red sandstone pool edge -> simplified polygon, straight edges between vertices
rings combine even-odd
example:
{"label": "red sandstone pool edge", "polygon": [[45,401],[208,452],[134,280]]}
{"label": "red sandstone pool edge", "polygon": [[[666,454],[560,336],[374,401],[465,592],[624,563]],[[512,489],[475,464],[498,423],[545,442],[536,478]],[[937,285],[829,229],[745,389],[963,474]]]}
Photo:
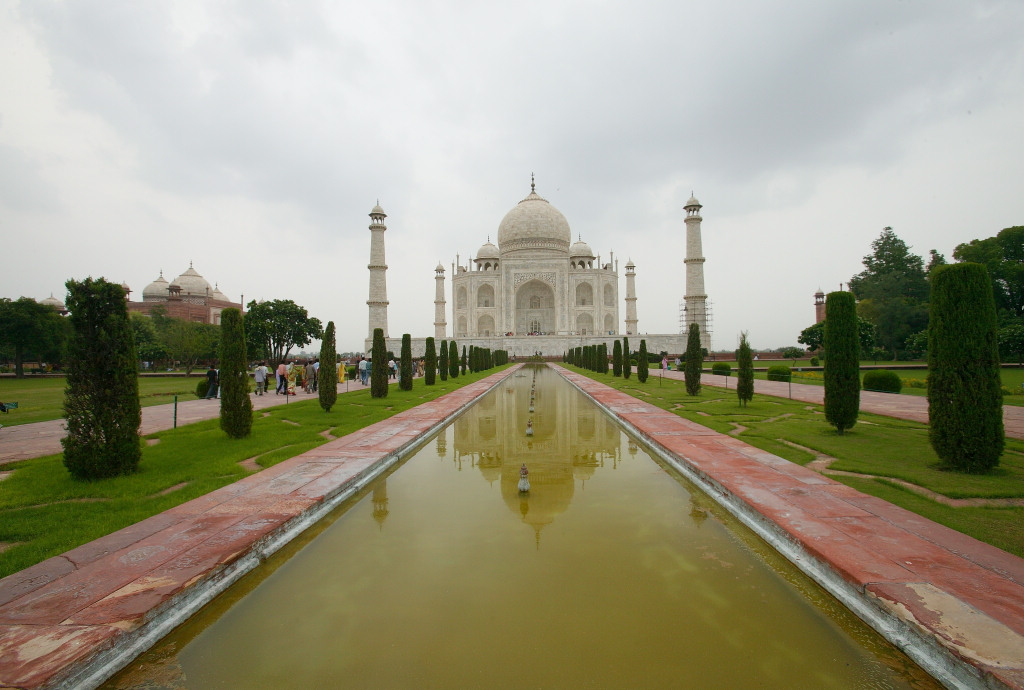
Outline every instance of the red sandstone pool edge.
{"label": "red sandstone pool edge", "polygon": [[[427,442],[429,438],[519,368],[519,364],[241,480],[216,491],[0,580],[0,688],[96,688],[288,542]],[[186,545],[176,551],[171,544],[184,541]]]}
{"label": "red sandstone pool edge", "polygon": [[[729,512],[947,687],[1024,688],[1024,560],[890,505],[886,513],[910,516],[916,523],[917,534],[907,533],[908,542],[928,532],[930,539],[952,538],[956,543],[948,552],[963,558],[964,577],[979,576],[980,569],[1005,581],[1000,589],[993,586],[991,597],[995,601],[987,612],[977,610],[977,591],[972,602],[960,592],[949,592],[913,577],[917,574],[849,539],[815,518],[835,508],[822,504],[841,495],[846,501],[838,509],[852,513],[879,501],[799,466],[698,425],[566,369],[553,366],[568,381],[610,415],[653,452],[712,497]],[[734,451],[741,446],[748,450],[734,453],[732,464],[713,460],[715,452]],[[797,503],[789,504],[779,500],[782,491],[792,491]],[[815,511],[802,512],[797,504],[801,500],[812,502]],[[777,481],[780,476],[794,484],[790,488]],[[775,482],[768,490],[759,484]],[[843,512],[828,516],[843,519]],[[1015,621],[1017,630],[1006,625]]]}

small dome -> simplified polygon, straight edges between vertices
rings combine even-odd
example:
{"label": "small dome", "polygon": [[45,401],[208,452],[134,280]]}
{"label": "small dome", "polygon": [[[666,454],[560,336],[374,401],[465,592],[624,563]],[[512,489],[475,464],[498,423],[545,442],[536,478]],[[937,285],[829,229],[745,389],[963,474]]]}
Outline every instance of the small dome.
{"label": "small dome", "polygon": [[594,254],[590,246],[580,239],[570,247],[569,253],[571,258],[594,258]]}
{"label": "small dome", "polygon": [[168,291],[168,283],[163,276],[161,270],[159,277],[144,288],[142,293],[143,297],[143,300],[157,298],[166,298]]}
{"label": "small dome", "polygon": [[379,204],[374,206],[370,213],[370,216],[378,215],[386,217],[386,214],[383,209]]}
{"label": "small dome", "polygon": [[534,191],[533,191],[506,214],[500,224],[498,234],[498,244],[502,252],[526,249],[554,250],[563,253],[567,253],[571,242],[571,233],[569,225],[563,214]]}
{"label": "small dome", "polygon": [[435,269],[436,272],[442,273],[446,272],[442,264],[440,262]]}
{"label": "small dome", "polygon": [[692,193],[691,196],[684,207],[684,208],[695,207],[701,207],[700,203]]}
{"label": "small dome", "polygon": [[53,293],[51,293],[50,297],[40,300],[40,304],[53,307],[59,311],[64,311],[66,307],[60,300],[54,297]]}
{"label": "small dome", "polygon": [[230,300],[226,295],[219,290],[219,286],[215,283],[215,286],[212,294],[212,298],[217,300],[229,302]]}
{"label": "small dome", "polygon": [[635,268],[635,265],[630,258],[626,265],[626,268],[629,269]]}
{"label": "small dome", "polygon": [[205,296],[210,293],[212,289],[208,282],[194,269],[190,263],[189,269],[182,273],[174,282],[180,286],[182,295],[188,295]]}
{"label": "small dome", "polygon": [[477,251],[477,260],[486,259],[499,259],[500,256],[499,248],[489,241],[488,241]]}

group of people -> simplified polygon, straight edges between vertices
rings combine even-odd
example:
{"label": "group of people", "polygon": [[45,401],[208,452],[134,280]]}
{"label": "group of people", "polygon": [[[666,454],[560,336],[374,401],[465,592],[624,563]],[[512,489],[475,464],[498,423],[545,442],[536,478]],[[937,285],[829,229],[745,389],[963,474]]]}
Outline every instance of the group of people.
{"label": "group of people", "polygon": [[[305,393],[313,393],[318,392],[318,383],[320,363],[318,359],[314,358],[302,362],[295,360],[288,362],[281,362],[275,371],[276,379],[276,395],[296,395],[296,389],[301,387]],[[254,375],[257,387],[256,395],[262,395],[266,391],[269,380],[269,372],[263,361],[256,368]]]}
{"label": "group of people", "polygon": [[[372,360],[366,357],[360,356],[356,369],[362,386],[369,385],[369,381],[372,369]],[[412,361],[413,369],[413,377],[420,377],[424,376],[425,370],[425,362],[422,358]],[[388,378],[399,379],[399,364],[392,358],[387,363]],[[344,381],[343,377],[339,376],[339,381]]]}

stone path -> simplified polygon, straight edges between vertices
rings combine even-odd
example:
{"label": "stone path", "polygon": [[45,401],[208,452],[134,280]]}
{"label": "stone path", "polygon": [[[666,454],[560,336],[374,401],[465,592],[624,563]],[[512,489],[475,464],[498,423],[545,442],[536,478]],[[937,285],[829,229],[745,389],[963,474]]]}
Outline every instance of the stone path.
{"label": "stone path", "polygon": [[[860,410],[869,413],[915,421],[927,424],[928,420],[927,400],[924,396],[904,395],[865,391],[861,391]],[[824,404],[824,387],[819,385],[780,382],[755,379],[755,393],[792,399],[822,405]],[[1024,439],[1024,407],[1003,405],[1005,435],[1010,438]],[[703,385],[722,388],[736,389],[736,378],[704,373],[701,380]],[[683,372],[671,370],[664,372],[664,377],[680,380],[684,378]],[[662,370],[651,370],[648,385],[656,378],[663,375]]]}
{"label": "stone path", "polygon": [[[66,432],[63,419],[49,421],[3,427],[0,431],[0,465],[20,460],[62,452],[60,441]],[[191,399],[178,401],[177,407],[177,422],[179,426],[218,417],[220,409],[219,400]],[[174,403],[142,408],[141,435],[147,435],[174,427]],[[294,397],[268,393],[261,396],[250,395],[255,411],[317,397],[317,394],[307,394],[300,391]],[[356,380],[338,384],[338,394],[367,388]]]}
{"label": "stone path", "polygon": [[590,379],[557,367],[568,380],[618,418],[747,525],[940,680],[953,687],[1024,687],[1024,560],[849,487],[724,434],[720,434]]}
{"label": "stone path", "polygon": [[430,435],[519,367],[513,367],[321,446],[206,495],[9,576],[0,580],[0,688],[95,687],[263,560],[413,450]]}

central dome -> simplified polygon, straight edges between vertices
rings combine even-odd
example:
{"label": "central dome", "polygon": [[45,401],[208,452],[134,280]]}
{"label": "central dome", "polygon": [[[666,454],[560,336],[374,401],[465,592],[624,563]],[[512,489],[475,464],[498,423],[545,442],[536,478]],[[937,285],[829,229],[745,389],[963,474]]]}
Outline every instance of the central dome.
{"label": "central dome", "polygon": [[570,227],[564,215],[534,191],[505,215],[499,226],[498,235],[498,244],[502,253],[523,249],[538,249],[555,250],[564,254],[568,253],[571,237]]}

